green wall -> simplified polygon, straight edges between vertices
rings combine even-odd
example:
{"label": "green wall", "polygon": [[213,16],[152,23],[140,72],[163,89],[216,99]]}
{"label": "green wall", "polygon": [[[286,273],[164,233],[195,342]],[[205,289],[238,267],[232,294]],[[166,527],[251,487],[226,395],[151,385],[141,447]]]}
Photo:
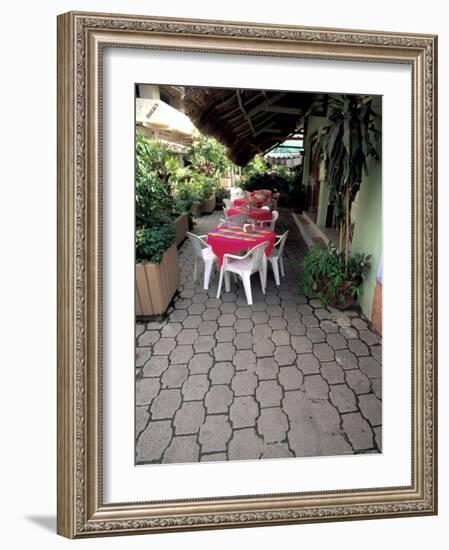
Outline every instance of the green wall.
{"label": "green wall", "polygon": [[363,286],[363,292],[360,301],[360,305],[365,317],[370,318],[371,314],[371,308],[376,282],[376,274],[380,257],[382,253],[382,195],[381,164],[378,162],[370,161],[368,165],[369,169],[369,176],[365,177],[360,188],[357,208],[356,219],[351,247],[351,252],[359,252],[367,254],[371,254],[371,267]]}

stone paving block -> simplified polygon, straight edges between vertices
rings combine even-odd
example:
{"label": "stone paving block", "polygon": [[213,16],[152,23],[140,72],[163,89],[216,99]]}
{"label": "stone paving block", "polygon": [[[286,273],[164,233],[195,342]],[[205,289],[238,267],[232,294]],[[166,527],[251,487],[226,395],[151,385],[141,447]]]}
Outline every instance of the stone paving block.
{"label": "stone paving block", "polygon": [[174,305],[175,309],[187,309],[191,304],[192,303],[190,299],[184,298],[180,298],[174,301]]}
{"label": "stone paving block", "polygon": [[382,345],[375,345],[370,348],[370,350],[372,355],[381,365],[382,363]]}
{"label": "stone paving block", "polygon": [[198,337],[194,343],[193,348],[194,346],[195,353],[201,353],[212,352],[216,345],[216,339],[211,335],[203,335]]}
{"label": "stone paving block", "polygon": [[160,338],[160,333],[157,331],[147,331],[143,332],[138,339],[138,346],[145,347],[147,347],[151,346],[157,342]]}
{"label": "stone paving block", "polygon": [[268,323],[272,330],[274,330],[285,329],[287,325],[287,321],[284,318],[280,317],[270,317]]}
{"label": "stone paving block", "polygon": [[203,399],[205,395],[209,388],[210,383],[206,374],[199,374],[197,375],[190,375],[189,377],[183,385],[182,392],[184,400],[188,401],[199,400]]}
{"label": "stone paving block", "polygon": [[226,453],[211,453],[209,454],[205,454],[201,455],[200,461],[202,462],[217,461],[226,461],[227,459]]}
{"label": "stone paving block", "polygon": [[346,381],[349,387],[357,394],[362,394],[367,393],[371,391],[371,386],[369,378],[360,370],[356,369],[357,370],[351,370],[346,372]]}
{"label": "stone paving block", "polygon": [[255,340],[256,339],[265,340],[269,338],[272,334],[272,328],[267,324],[259,324],[254,326],[252,330],[252,334]]}
{"label": "stone paving block", "polygon": [[211,297],[207,299],[205,303],[206,307],[209,309],[219,308],[220,307],[222,303],[220,299],[218,299],[215,297]]}
{"label": "stone paving block", "polygon": [[238,334],[239,333],[244,333],[251,332],[254,326],[254,323],[249,319],[239,319],[235,322],[234,327]]}
{"label": "stone paving block", "polygon": [[352,322],[352,323],[355,328],[360,331],[362,330],[366,330],[368,327],[367,323],[361,319],[355,316]]}
{"label": "stone paving block", "polygon": [[237,371],[241,371],[245,370],[250,371],[254,371],[256,364],[256,356],[252,350],[238,350],[233,357],[232,363],[233,363]]}
{"label": "stone paving block", "polygon": [[235,326],[234,325],[236,321],[236,316],[233,314],[230,314],[224,313],[218,317],[217,321],[220,327],[226,326],[229,327]]}
{"label": "stone paving block", "polygon": [[221,413],[227,412],[230,405],[233,399],[233,393],[227,385],[212,385],[205,397],[205,403],[208,414]]}
{"label": "stone paving block", "polygon": [[300,313],[298,312],[296,308],[290,308],[286,307],[288,308],[284,308],[284,311],[283,318],[287,320],[288,323],[301,322],[302,317]]}
{"label": "stone paving block", "polygon": [[299,304],[297,308],[297,309],[299,313],[304,316],[311,315],[313,314],[313,308],[311,307],[307,304]]}
{"label": "stone paving block", "polygon": [[338,326],[333,322],[329,320],[325,320],[320,323],[321,330],[322,329],[325,333],[330,334],[332,334],[338,332]]}
{"label": "stone paving block", "polygon": [[332,315],[331,318],[339,327],[351,327],[351,318],[345,313],[343,313],[338,311]]}
{"label": "stone paving block", "polygon": [[167,356],[152,356],[146,363],[143,369],[143,377],[158,377],[167,369],[169,364]]}
{"label": "stone paving block", "polygon": [[371,424],[372,426],[376,426],[381,425],[382,421],[382,402],[372,393],[368,394],[359,396],[359,407],[362,414]]}
{"label": "stone paving block", "polygon": [[340,334],[336,333],[330,333],[332,334],[328,334],[326,338],[327,342],[334,350],[338,350],[347,348],[347,342],[345,338]]}
{"label": "stone paving block", "polygon": [[296,363],[304,375],[314,374],[320,372],[319,365],[320,365],[317,359],[314,355],[310,353],[304,354],[298,354]]}
{"label": "stone paving block", "polygon": [[289,446],[297,457],[306,456],[316,456],[318,451],[319,438],[313,423],[309,420],[305,420],[300,422],[290,422],[290,429],[287,434]]}
{"label": "stone paving block", "polygon": [[288,458],[294,456],[288,447],[287,443],[271,443],[269,444],[265,444],[263,447],[262,459],[283,458]]}
{"label": "stone paving block", "polygon": [[146,426],[148,422],[149,418],[149,409],[147,405],[143,406],[136,406],[135,430],[136,438],[140,433]]}
{"label": "stone paving block", "polygon": [[313,315],[303,315],[302,317],[302,321],[303,325],[309,328],[318,327],[319,327],[319,320]]}
{"label": "stone paving block", "polygon": [[261,380],[256,390],[256,398],[261,407],[277,407],[280,405],[283,394],[282,389],[277,380]]}
{"label": "stone paving block", "polygon": [[258,383],[257,378],[254,373],[246,371],[238,371],[235,375],[231,382],[231,386],[236,396],[250,395],[254,394],[255,389]]}
{"label": "stone paving block", "polygon": [[334,359],[334,350],[326,343],[319,343],[313,345],[313,353],[317,358],[320,361],[333,361]]}
{"label": "stone paving block", "polygon": [[259,379],[262,380],[275,379],[279,373],[279,368],[276,362],[273,357],[266,357],[264,358],[258,358],[256,364],[255,372]]}
{"label": "stone paving block", "polygon": [[215,339],[216,337],[217,342],[231,342],[234,340],[236,333],[233,327],[220,327],[215,334]]}
{"label": "stone paving block", "polygon": [[238,318],[243,319],[248,319],[252,317],[252,309],[249,307],[238,307],[235,312],[235,316]]}
{"label": "stone paving block", "polygon": [[193,357],[194,353],[192,345],[179,345],[170,353],[170,364],[181,364],[186,363]]}
{"label": "stone paving block", "polygon": [[253,428],[245,428],[243,429],[235,430],[229,444],[228,452],[229,460],[242,460],[257,459],[261,457],[263,447],[260,437],[258,436]]}
{"label": "stone paving block", "polygon": [[314,310],[314,314],[318,319],[323,320],[330,319],[331,315],[330,312],[323,308],[318,308]]}
{"label": "stone paving block", "polygon": [[259,408],[258,404],[253,396],[242,396],[240,397],[236,397],[231,405],[229,414],[234,429],[254,426],[259,413]]}
{"label": "stone paving block", "polygon": [[164,451],[169,444],[172,436],[172,429],[170,421],[152,421],[142,433],[136,445],[136,462],[141,464],[151,462],[160,462]]}
{"label": "stone paving block", "polygon": [[337,350],[335,353],[335,361],[345,370],[355,369],[358,368],[358,363],[357,358],[351,351],[347,350]]}
{"label": "stone paving block", "polygon": [[148,321],[146,324],[146,330],[160,330],[163,328],[164,324],[164,322],[158,321]]}
{"label": "stone paving block", "polygon": [[273,356],[275,350],[275,346],[271,340],[265,339],[256,339],[253,346],[254,352],[257,357],[262,357]]}
{"label": "stone paving block", "polygon": [[[170,314],[169,318],[169,322],[171,322],[176,321],[181,322],[188,316],[188,312],[185,310],[175,310]],[[192,307],[194,306],[189,306]]]}
{"label": "stone paving block", "polygon": [[201,293],[200,294],[199,289],[196,289],[196,293],[195,294],[192,298],[192,302],[194,303],[198,303],[203,304],[208,300],[208,298],[207,294]]}
{"label": "stone paving block", "polygon": [[183,322],[183,327],[186,328],[198,328],[202,321],[202,317],[199,315],[189,315]]}
{"label": "stone paving block", "polygon": [[141,334],[146,330],[146,323],[136,322],[135,329],[135,334],[137,340]]}
{"label": "stone paving block", "polygon": [[218,327],[218,325],[216,321],[207,320],[203,321],[202,321],[198,327],[198,333],[202,336],[213,336],[216,331],[217,331]]}
{"label": "stone paving block", "polygon": [[275,443],[283,441],[285,439],[287,430],[289,429],[289,425],[286,414],[278,407],[273,408],[262,409],[259,417],[257,421],[257,427],[258,433],[262,435],[266,443]]}
{"label": "stone paving block", "polygon": [[202,315],[204,320],[209,320],[216,321],[221,314],[220,310],[217,308],[209,308],[204,311],[203,315]]}
{"label": "stone paving block", "polygon": [[285,330],[276,330],[272,332],[271,339],[276,346],[289,345],[290,345],[290,334]]}
{"label": "stone paving block", "polygon": [[178,436],[173,438],[169,446],[164,453],[163,462],[166,463],[187,463],[198,462],[200,449],[195,436]]}
{"label": "stone paving block", "polygon": [[198,337],[198,333],[196,329],[182,329],[178,334],[176,338],[179,345],[184,345],[193,344],[197,337]]}
{"label": "stone paving block", "polygon": [[142,405],[149,404],[153,399],[159,392],[161,386],[158,378],[142,378],[136,382],[136,405]]}
{"label": "stone paving block", "polygon": [[188,434],[197,433],[201,425],[203,424],[205,416],[205,409],[202,401],[187,401],[182,404],[175,414],[174,421],[175,432],[177,435],[182,434]]}
{"label": "stone paving block", "polygon": [[307,396],[311,399],[327,399],[328,397],[329,387],[326,381],[319,374],[315,375],[309,375],[304,378],[304,382],[303,386],[306,392]]}
{"label": "stone paving block", "polygon": [[331,434],[325,434],[320,438],[319,447],[319,454],[325,456],[337,456],[349,454],[354,454],[351,446],[341,434],[333,433]]}
{"label": "stone paving block", "polygon": [[355,451],[358,451],[372,448],[374,444],[373,437],[373,433],[367,421],[362,417],[360,413],[356,412],[354,413],[349,413],[342,416],[343,428],[348,437],[351,444]]}
{"label": "stone paving block", "polygon": [[381,366],[373,357],[367,356],[369,357],[362,357],[359,359],[359,363],[361,371],[367,375],[371,379],[381,377],[382,371]]}
{"label": "stone paving block", "polygon": [[348,346],[349,348],[355,355],[360,356],[365,356],[369,355],[369,350],[365,343],[358,339],[350,339],[352,340],[348,340]]}
{"label": "stone paving block", "polygon": [[378,335],[374,332],[370,330],[360,330],[359,332],[359,336],[362,341],[369,346],[371,346],[379,343],[380,339]]}
{"label": "stone paving block", "polygon": [[332,361],[333,362],[325,362],[321,363],[320,368],[321,374],[326,381],[330,384],[340,384],[345,383],[344,371],[342,369],[336,362]]}
{"label": "stone paving block", "polygon": [[153,350],[153,354],[156,355],[169,355],[176,345],[176,341],[175,338],[162,338],[154,345]]}
{"label": "stone paving block", "polygon": [[278,305],[269,305],[267,308],[267,312],[268,314],[271,318],[276,317],[280,317],[282,316],[284,312],[283,308]]}
{"label": "stone paving block", "polygon": [[144,366],[147,361],[152,357],[153,353],[151,348],[142,348],[138,347],[137,349],[136,347],[136,367],[140,367]]}
{"label": "stone paving block", "polygon": [[375,442],[380,452],[381,450],[382,452],[382,428],[380,427],[376,427],[374,428],[375,438]]}
{"label": "stone paving block", "polygon": [[216,361],[231,361],[236,351],[235,346],[231,343],[217,343],[212,351]]}
{"label": "stone paving block", "polygon": [[378,399],[382,399],[382,379],[380,378],[374,378],[376,379],[371,379],[371,386],[374,393]]}
{"label": "stone paving block", "polygon": [[221,300],[224,302],[231,302],[235,304],[237,297],[235,293],[233,292],[228,292],[230,293],[224,292],[221,296]]}
{"label": "stone paving block", "polygon": [[253,343],[253,339],[251,333],[240,333],[242,334],[237,334],[233,342],[237,350],[239,350],[252,349]]}
{"label": "stone paving block", "polygon": [[267,295],[265,300],[268,305],[279,305],[281,300],[280,299],[278,295]]}
{"label": "stone paving block", "polygon": [[152,420],[172,418],[175,412],[179,407],[181,403],[181,391],[178,389],[162,389],[154,399],[150,408]]}
{"label": "stone paving block", "polygon": [[303,385],[304,379],[303,373],[295,366],[284,366],[286,367],[281,367],[279,375],[279,381],[285,391],[299,389]]}
{"label": "stone paving block", "polygon": [[282,366],[294,364],[297,358],[297,354],[295,350],[290,346],[278,346],[274,352],[274,356],[279,366]]}
{"label": "stone paving block", "polygon": [[306,353],[310,353],[312,350],[312,343],[307,336],[291,336],[291,345],[294,350],[296,350],[299,354]]}
{"label": "stone paving block", "polygon": [[254,295],[253,296],[253,304],[251,307],[253,312],[261,312],[265,311],[266,313],[267,305],[263,296],[259,299],[255,300]]}
{"label": "stone paving block", "polygon": [[180,388],[188,377],[188,370],[186,365],[172,364],[163,374],[161,380],[163,388]]}
{"label": "stone paving block", "polygon": [[226,302],[228,303],[221,303],[221,305],[219,307],[221,313],[226,314],[226,313],[231,314],[235,313],[235,311],[237,308],[237,307],[234,303],[230,302]]}
{"label": "stone paving block", "polygon": [[206,417],[206,419],[199,432],[199,442],[201,445],[201,452],[204,453],[221,452],[226,451],[227,444],[232,435],[232,430],[227,415],[211,415]]}
{"label": "stone paving block", "polygon": [[307,337],[310,341],[314,343],[318,343],[325,342],[326,336],[324,332],[321,328],[309,328],[306,333]]}
{"label": "stone paving block", "polygon": [[345,326],[341,327],[340,327],[339,331],[342,336],[347,339],[356,339],[359,337],[358,332],[357,330],[351,327]]}
{"label": "stone paving block", "polygon": [[357,405],[354,393],[346,384],[342,384],[338,385],[333,385],[330,389],[329,397],[331,401],[337,408],[341,413],[350,412],[357,410]]}
{"label": "stone paving block", "polygon": [[213,363],[213,359],[209,354],[205,353],[200,353],[195,355],[190,361],[188,366],[191,373],[195,374],[199,374],[208,373],[212,367]]}
{"label": "stone paving block", "polygon": [[210,371],[209,376],[212,384],[229,384],[231,381],[235,373],[235,369],[231,362],[218,362],[220,363],[215,363],[214,367]]}
{"label": "stone paving block", "polygon": [[319,434],[325,434],[338,432],[340,428],[340,416],[336,408],[332,405],[327,400],[318,402],[314,401],[310,401],[310,416]]}
{"label": "stone paving block", "polygon": [[292,337],[295,336],[302,336],[306,334],[306,327],[299,321],[290,321],[286,326],[288,331],[291,335]]}
{"label": "stone paving block", "polygon": [[268,322],[269,318],[268,314],[264,311],[256,311],[252,313],[251,319],[255,325],[262,324],[264,324]]}

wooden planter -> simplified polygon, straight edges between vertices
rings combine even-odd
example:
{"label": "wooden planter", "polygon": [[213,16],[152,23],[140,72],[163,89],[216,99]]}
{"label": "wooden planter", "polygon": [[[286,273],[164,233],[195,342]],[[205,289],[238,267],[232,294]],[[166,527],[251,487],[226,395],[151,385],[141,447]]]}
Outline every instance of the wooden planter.
{"label": "wooden planter", "polygon": [[202,204],[202,211],[205,213],[211,213],[215,210],[216,202],[216,197],[217,196],[213,195],[212,196],[205,200]]}
{"label": "wooden planter", "polygon": [[176,245],[174,243],[164,254],[160,263],[140,263],[136,264],[136,317],[144,317],[163,314],[166,310],[172,299],[178,287],[180,279],[179,275],[178,256]]}
{"label": "wooden planter", "polygon": [[194,202],[192,205],[191,210],[193,216],[196,217],[196,218],[201,216],[202,212],[202,203],[198,202]]}
{"label": "wooden planter", "polygon": [[181,214],[174,220],[175,226],[175,244],[178,246],[183,242],[189,229],[188,217],[187,214]]}

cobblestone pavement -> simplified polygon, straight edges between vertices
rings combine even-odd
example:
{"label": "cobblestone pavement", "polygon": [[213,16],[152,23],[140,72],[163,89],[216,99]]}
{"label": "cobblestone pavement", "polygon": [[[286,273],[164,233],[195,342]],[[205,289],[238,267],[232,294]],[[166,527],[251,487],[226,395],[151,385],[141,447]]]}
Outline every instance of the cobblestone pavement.
{"label": "cobblestone pavement", "polygon": [[[208,292],[202,289],[201,278],[194,284],[192,250],[188,239],[180,248],[181,286],[164,320],[136,324],[136,464],[273,458],[381,452],[381,340],[356,311],[340,312],[331,308],[323,308],[318,300],[307,298],[298,291],[301,272],[298,264],[306,249],[289,212],[282,212],[276,228],[277,234],[290,229],[284,256],[286,276],[278,288],[269,269],[266,296],[261,293],[258,277],[254,276],[252,283],[254,305],[248,308],[242,286],[233,281],[231,292],[216,300],[218,273],[213,276]],[[199,219],[195,232],[202,235],[218,225],[219,212]]]}

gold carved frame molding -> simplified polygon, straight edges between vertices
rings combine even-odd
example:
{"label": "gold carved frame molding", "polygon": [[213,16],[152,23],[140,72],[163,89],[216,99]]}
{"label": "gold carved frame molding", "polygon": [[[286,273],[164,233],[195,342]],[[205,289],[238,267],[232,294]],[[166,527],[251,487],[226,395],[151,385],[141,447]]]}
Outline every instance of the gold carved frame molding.
{"label": "gold carved frame molding", "polygon": [[[58,533],[73,538],[104,535],[266,525],[435,514],[437,509],[436,375],[436,250],[436,119],[437,37],[430,35],[345,30],[274,25],[71,12],[58,17]],[[138,503],[104,504],[102,493],[102,264],[101,241],[102,228],[101,127],[102,51],[104,47],[157,49],[352,61],[408,64],[412,70],[412,270],[412,419],[412,485],[405,487],[230,497],[154,502]]]}

